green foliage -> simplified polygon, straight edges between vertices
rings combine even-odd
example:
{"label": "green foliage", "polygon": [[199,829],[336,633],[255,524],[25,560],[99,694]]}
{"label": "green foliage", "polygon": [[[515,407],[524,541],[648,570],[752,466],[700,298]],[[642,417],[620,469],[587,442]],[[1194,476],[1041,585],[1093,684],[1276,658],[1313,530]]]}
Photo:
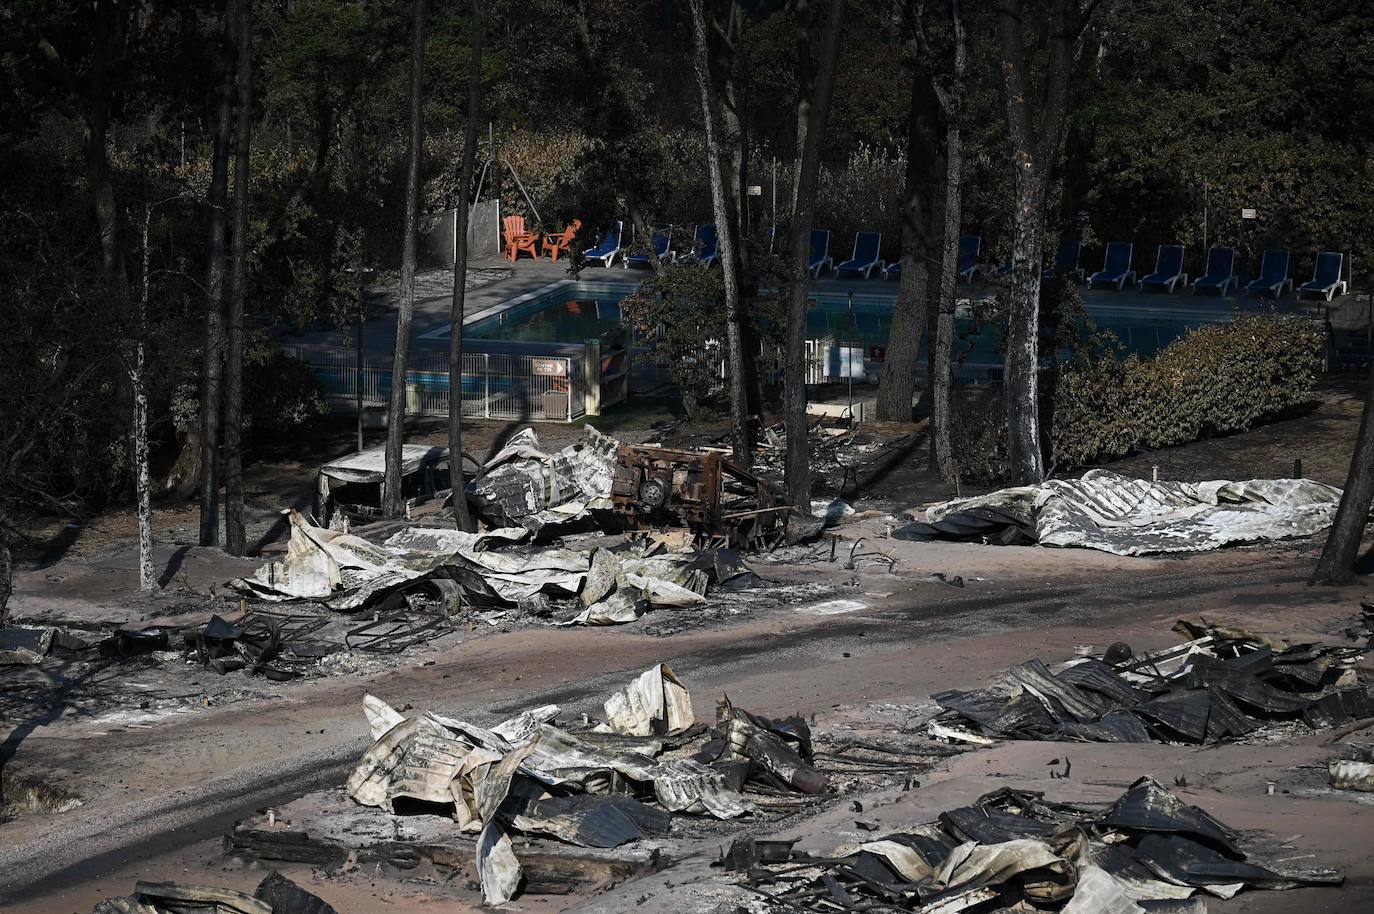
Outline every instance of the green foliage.
{"label": "green foliage", "polygon": [[1161,448],[1240,431],[1309,402],[1316,377],[1323,367],[1323,335],[1311,321],[1295,318],[1251,314],[1224,325],[1207,325],[1191,331],[1150,359],[1084,359],[1063,369],[1053,395],[1052,458],[1061,465],[1078,465],[1123,456],[1139,448]]}
{"label": "green foliage", "polygon": [[710,398],[721,386],[720,363],[723,356],[725,335],[722,275],[718,269],[688,264],[666,264],[660,273],[645,280],[635,292],[620,302],[622,317],[634,330],[637,341],[648,346],[647,358],[666,367],[682,395],[685,409],[691,418],[699,416]]}
{"label": "green foliage", "polygon": [[904,193],[907,162],[905,151],[890,153],[883,149],[866,145],[861,145],[850,154],[842,167],[822,166],[818,174],[814,225],[831,230],[831,252],[838,262],[848,257],[855,234],[859,231],[880,231],[883,237],[883,255],[886,260],[896,260],[900,256],[901,206]]}
{"label": "green foliage", "polygon": [[1007,426],[1005,404],[1000,387],[988,386],[955,390],[952,405],[951,446],[961,480],[984,486],[995,486],[1005,481],[1007,467]]}
{"label": "green foliage", "polygon": [[[1255,269],[1264,246],[1286,246],[1295,252],[1294,276],[1311,268],[1305,255],[1318,250],[1351,250],[1358,266],[1374,252],[1374,166],[1368,154],[1374,131],[1374,22],[1358,5],[1336,0],[1307,0],[1301,3],[1243,0],[1201,4],[1170,0],[1146,5],[1117,5],[1100,60],[1084,84],[1066,156],[1098,235],[1136,240],[1137,252],[1163,242],[1184,242],[1201,263],[1205,210],[1207,243],[1241,248],[1241,270]],[[1241,220],[1242,207],[1259,209],[1259,220]]]}
{"label": "green foliage", "polygon": [[255,441],[264,441],[270,437],[296,433],[309,429],[328,414],[328,405],[314,374],[305,363],[286,355],[276,343],[265,335],[256,335],[245,349],[244,380],[244,395],[246,435]]}

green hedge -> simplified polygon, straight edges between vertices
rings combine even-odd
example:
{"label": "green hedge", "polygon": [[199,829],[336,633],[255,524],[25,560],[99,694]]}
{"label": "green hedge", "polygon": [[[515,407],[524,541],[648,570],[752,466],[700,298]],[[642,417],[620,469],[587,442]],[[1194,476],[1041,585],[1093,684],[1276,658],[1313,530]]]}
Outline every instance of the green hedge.
{"label": "green hedge", "polygon": [[1260,421],[1309,402],[1316,377],[1323,364],[1324,337],[1318,325],[1306,319],[1253,314],[1223,325],[1207,325],[1191,331],[1149,359],[1094,359],[1064,366],[1054,390],[1051,436],[1053,459],[1060,467],[1086,464],[1122,456],[1141,448],[1161,448],[1248,429]]}

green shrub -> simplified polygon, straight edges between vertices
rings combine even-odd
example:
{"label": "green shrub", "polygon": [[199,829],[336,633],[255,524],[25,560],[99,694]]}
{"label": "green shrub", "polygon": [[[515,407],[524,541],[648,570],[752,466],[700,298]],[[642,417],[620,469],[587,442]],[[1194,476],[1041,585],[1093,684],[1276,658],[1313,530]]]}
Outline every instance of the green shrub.
{"label": "green shrub", "polygon": [[959,387],[953,392],[951,432],[951,446],[960,479],[980,485],[993,486],[1001,484],[1007,476],[1008,445],[1005,400],[1001,386]]}
{"label": "green shrub", "polygon": [[648,347],[647,360],[665,366],[682,396],[684,408],[692,420],[702,417],[710,399],[722,386],[719,371],[725,338],[722,278],[719,270],[692,264],[665,264],[661,273],[651,275],[630,295],[620,302],[622,319],[634,329],[637,339]]}
{"label": "green shrub", "polygon": [[243,392],[245,436],[256,443],[308,429],[328,415],[328,406],[313,372],[305,363],[286,354],[274,343],[258,340],[249,340],[260,344],[246,347],[243,374]]}
{"label": "green shrub", "polygon": [[1261,421],[1307,403],[1323,360],[1323,336],[1316,324],[1304,319],[1252,314],[1223,325],[1207,325],[1191,331],[1149,359],[1084,359],[1062,367],[1053,395],[1052,458],[1059,466],[1078,465],[1123,456],[1140,448],[1155,449],[1245,430]]}

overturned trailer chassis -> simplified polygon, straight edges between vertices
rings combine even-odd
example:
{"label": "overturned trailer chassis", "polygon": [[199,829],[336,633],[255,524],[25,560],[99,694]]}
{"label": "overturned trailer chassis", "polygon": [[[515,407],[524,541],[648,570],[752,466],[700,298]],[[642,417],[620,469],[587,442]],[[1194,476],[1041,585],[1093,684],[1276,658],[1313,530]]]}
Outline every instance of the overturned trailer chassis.
{"label": "overturned trailer chassis", "polygon": [[722,538],[727,546],[746,548],[765,544],[779,534],[787,511],[768,484],[718,451],[698,452],[622,444],[618,451],[611,492],[614,513],[629,527],[669,525],[682,526],[709,537]]}

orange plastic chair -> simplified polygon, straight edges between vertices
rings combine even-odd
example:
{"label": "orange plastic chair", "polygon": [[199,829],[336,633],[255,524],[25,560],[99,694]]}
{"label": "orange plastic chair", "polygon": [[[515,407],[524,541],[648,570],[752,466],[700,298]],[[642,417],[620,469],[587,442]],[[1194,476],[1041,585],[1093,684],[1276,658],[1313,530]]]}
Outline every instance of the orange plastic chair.
{"label": "orange plastic chair", "polygon": [[563,232],[552,235],[546,235],[543,244],[543,253],[549,254],[552,261],[556,263],[560,252],[567,252],[582,224],[581,219],[574,219]]}
{"label": "orange plastic chair", "polygon": [[533,257],[537,259],[538,255],[537,248],[538,234],[527,232],[523,215],[507,215],[503,220],[505,239],[504,255],[514,263],[520,251],[526,251]]}

